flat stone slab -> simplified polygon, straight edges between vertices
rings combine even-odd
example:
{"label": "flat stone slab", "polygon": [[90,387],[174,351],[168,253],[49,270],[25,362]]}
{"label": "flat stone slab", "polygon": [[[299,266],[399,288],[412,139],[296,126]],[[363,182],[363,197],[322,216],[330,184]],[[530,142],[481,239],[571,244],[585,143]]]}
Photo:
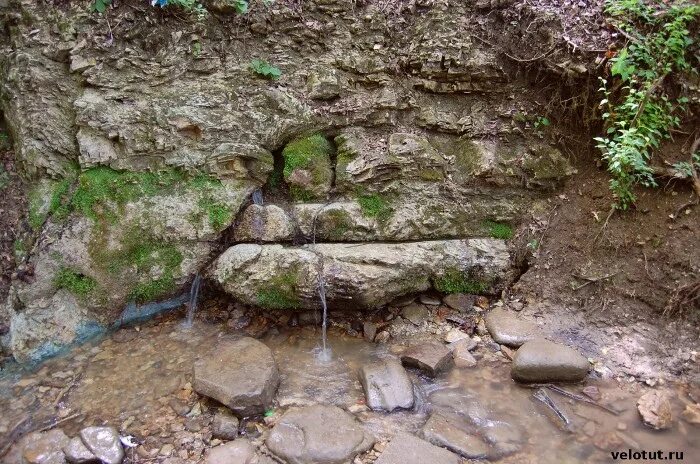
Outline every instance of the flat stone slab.
{"label": "flat stone slab", "polygon": [[227,406],[237,415],[245,416],[263,413],[272,403],[280,381],[278,368],[271,350],[264,344],[252,338],[247,337],[238,339],[221,339],[210,352],[194,364],[194,388],[198,393],[212,398]]}
{"label": "flat stone slab", "polygon": [[112,427],[107,427],[93,426],[84,428],[80,432],[80,437],[85,447],[97,457],[103,464],[120,464],[124,458],[124,451],[117,430]]}
{"label": "flat stone slab", "polygon": [[430,315],[429,311],[424,304],[415,302],[409,304],[402,309],[401,316],[409,321],[416,326],[420,326],[424,322],[429,319]]}
{"label": "flat stone slab", "polygon": [[423,437],[430,442],[438,446],[444,447],[466,458],[473,459],[478,459],[487,457],[490,450],[488,444],[483,441],[480,437],[469,433],[462,425],[465,421],[457,417],[436,413],[431,416],[422,429]]}
{"label": "flat stone slab", "polygon": [[249,440],[242,438],[212,448],[208,451],[205,460],[205,464],[253,464],[256,460],[256,451]]}
{"label": "flat stone slab", "polygon": [[374,444],[374,438],[366,432],[360,423],[351,415],[338,407],[329,405],[313,405],[307,407],[291,409],[282,416],[277,424],[271,431],[266,441],[266,445],[271,452],[280,458],[291,464],[306,464],[311,463],[338,464],[351,462],[356,455],[369,449]]}
{"label": "flat stone slab", "polygon": [[590,367],[588,360],[574,349],[548,340],[539,339],[526,342],[517,350],[513,358],[511,370],[511,375],[514,380],[522,382],[572,382],[584,380]]}
{"label": "flat stone slab", "polygon": [[461,312],[467,312],[472,310],[476,299],[475,295],[461,293],[457,293],[448,295],[443,298],[443,303],[451,308]]}
{"label": "flat stone slab", "polygon": [[375,462],[375,464],[459,464],[460,460],[459,456],[446,449],[436,446],[415,436],[405,433],[401,433],[393,438],[384,451]]}
{"label": "flat stone slab", "polygon": [[452,352],[446,346],[430,343],[416,345],[408,348],[401,356],[401,360],[404,366],[413,367],[418,368],[429,376],[434,377],[441,372],[445,371],[451,367],[453,362]]}
{"label": "flat stone slab", "polygon": [[414,401],[413,385],[405,369],[397,359],[389,358],[362,367],[360,371],[360,377],[365,393],[368,406],[374,410],[384,410],[390,412],[399,408],[407,409],[413,407]]}
{"label": "flat stone slab", "polygon": [[496,308],[487,314],[485,318],[485,325],[491,336],[497,343],[513,347],[518,347],[527,341],[537,338],[539,332],[536,325],[517,316],[501,308]]}

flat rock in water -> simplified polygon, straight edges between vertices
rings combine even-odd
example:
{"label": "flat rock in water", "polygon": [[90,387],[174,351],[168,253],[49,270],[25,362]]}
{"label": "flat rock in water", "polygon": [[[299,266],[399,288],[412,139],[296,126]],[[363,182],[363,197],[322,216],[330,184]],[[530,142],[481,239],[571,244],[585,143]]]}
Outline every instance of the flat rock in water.
{"label": "flat rock in water", "polygon": [[401,433],[393,438],[384,451],[375,462],[375,464],[459,464],[460,460],[459,456],[443,448],[434,445],[426,441],[412,435],[405,433]]}
{"label": "flat rock in water", "polygon": [[219,341],[214,349],[202,359],[195,363],[194,376],[194,388],[198,393],[212,398],[227,406],[235,413],[242,416],[261,414],[271,405],[280,381],[278,368],[271,351],[266,345],[252,338],[247,337],[239,339],[226,339]]}
{"label": "flat rock in water", "polygon": [[654,390],[646,393],[639,398],[637,402],[637,407],[644,424],[657,430],[667,429],[672,426],[673,420],[671,405],[667,395],[662,392]]}
{"label": "flat rock in water", "polygon": [[485,325],[492,338],[498,343],[512,347],[518,347],[527,341],[532,340],[538,337],[538,330],[536,325],[517,316],[501,308],[496,308],[488,313],[485,318]]}
{"label": "flat rock in water", "polygon": [[212,448],[208,451],[205,460],[205,464],[250,464],[257,463],[255,449],[249,440],[241,438]]}
{"label": "flat rock in water", "polygon": [[266,441],[266,445],[271,452],[280,458],[291,464],[303,464],[312,463],[337,464],[351,462],[356,455],[369,449],[374,444],[374,438],[366,432],[360,423],[351,415],[336,406],[326,405],[313,405],[307,407],[292,409],[285,413],[271,431]]}
{"label": "flat rock in water", "polygon": [[405,369],[397,359],[389,358],[362,367],[360,371],[360,377],[365,393],[368,406],[374,410],[384,410],[390,412],[398,408],[408,409],[412,407],[414,403],[413,385]]}
{"label": "flat rock in water", "polygon": [[438,413],[433,413],[422,429],[423,437],[430,442],[438,446],[444,447],[466,458],[473,459],[478,459],[486,457],[489,453],[489,447],[480,437],[470,434],[468,430],[461,426],[465,420],[455,417]]}
{"label": "flat rock in water", "polygon": [[70,441],[63,449],[66,458],[69,463],[79,464],[93,462],[98,458],[88,449],[79,437],[73,437]]}
{"label": "flat rock in water", "polygon": [[475,301],[475,296],[473,295],[461,293],[457,293],[448,295],[443,298],[443,303],[448,306],[458,311],[462,312],[466,312],[471,311],[474,305]]}
{"label": "flat rock in water", "polygon": [[403,308],[401,313],[402,317],[406,319],[416,326],[420,325],[424,322],[430,317],[430,313],[427,308],[423,304],[417,303],[411,303]]}
{"label": "flat rock in water", "polygon": [[477,362],[473,355],[471,354],[470,349],[472,345],[472,340],[468,339],[464,339],[457,342],[456,343],[452,352],[455,366],[459,368],[463,368],[472,367],[476,366]]}
{"label": "flat rock in water", "polygon": [[375,323],[366,320],[363,324],[363,335],[366,341],[373,342],[376,336],[378,327]]}
{"label": "flat rock in water", "polygon": [[515,426],[502,421],[489,421],[480,427],[480,432],[486,441],[491,444],[494,450],[489,457],[492,458],[500,458],[515,453],[521,449],[523,440],[523,435],[520,429]]}
{"label": "flat rock in water", "polygon": [[543,339],[527,341],[516,352],[513,358],[511,370],[511,375],[514,380],[524,382],[573,382],[583,380],[587,374],[590,366],[588,360],[573,348]]}
{"label": "flat rock in water", "polygon": [[22,451],[22,456],[25,463],[32,464],[61,464],[65,463],[65,455],[62,449],[68,444],[70,440],[61,429],[55,429],[42,433],[36,432],[27,436],[26,444]]}
{"label": "flat rock in water", "polygon": [[404,366],[413,367],[420,369],[428,375],[434,377],[439,373],[448,369],[452,365],[453,361],[452,353],[446,346],[430,343],[423,344],[410,347],[402,354],[401,359]]}
{"label": "flat rock in water", "polygon": [[124,458],[124,451],[117,430],[112,427],[93,426],[84,428],[80,432],[80,436],[85,446],[104,464],[119,464]]}

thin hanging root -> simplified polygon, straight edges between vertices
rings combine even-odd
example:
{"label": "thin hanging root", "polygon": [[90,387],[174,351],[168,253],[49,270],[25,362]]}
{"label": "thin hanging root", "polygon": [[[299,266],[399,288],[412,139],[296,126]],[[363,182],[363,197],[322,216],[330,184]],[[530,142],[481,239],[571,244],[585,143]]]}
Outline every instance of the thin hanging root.
{"label": "thin hanging root", "polygon": [[663,315],[678,316],[682,316],[688,308],[693,308],[700,309],[700,279],[699,281],[684,285],[676,289],[669,298],[664,310]]}
{"label": "thin hanging root", "polygon": [[538,388],[533,395],[533,397],[541,402],[554,412],[557,418],[564,424],[564,428],[568,431],[570,431],[571,422],[561,410],[554,402],[549,396],[546,392],[544,388]]}

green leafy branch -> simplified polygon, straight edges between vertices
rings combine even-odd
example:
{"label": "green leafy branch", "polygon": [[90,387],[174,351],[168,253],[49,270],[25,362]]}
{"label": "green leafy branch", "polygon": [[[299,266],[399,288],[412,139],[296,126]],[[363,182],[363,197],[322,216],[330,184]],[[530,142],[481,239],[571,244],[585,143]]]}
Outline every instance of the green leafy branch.
{"label": "green leafy branch", "polygon": [[700,16],[700,6],[678,1],[669,6],[658,2],[649,4],[641,0],[606,0],[606,11],[612,22],[631,41],[611,60],[610,79],[602,79],[600,91],[605,95],[599,106],[605,109],[602,116],[606,126],[606,136],[595,138],[612,178],[610,184],[617,209],[627,210],[637,200],[632,190],[635,185],[656,186],[653,169],[649,164],[653,151],[658,148],[663,140],[669,138],[671,129],[680,125],[680,118],[676,115],[684,110],[688,100],[684,97],[673,99],[664,91],[664,82],[673,72],[697,72],[687,57],[692,42],[689,26]]}

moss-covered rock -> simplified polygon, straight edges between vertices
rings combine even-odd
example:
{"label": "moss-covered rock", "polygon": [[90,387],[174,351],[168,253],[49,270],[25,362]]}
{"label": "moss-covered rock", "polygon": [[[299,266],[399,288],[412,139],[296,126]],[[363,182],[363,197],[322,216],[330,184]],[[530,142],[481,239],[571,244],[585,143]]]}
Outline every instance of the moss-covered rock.
{"label": "moss-covered rock", "polygon": [[331,157],[334,153],[334,147],[328,139],[321,134],[314,134],[309,136],[294,140],[286,145],[282,153],[284,160],[284,178],[289,186],[292,197],[297,201],[307,202],[316,199],[325,198],[330,190],[332,181],[333,173],[331,162]]}

